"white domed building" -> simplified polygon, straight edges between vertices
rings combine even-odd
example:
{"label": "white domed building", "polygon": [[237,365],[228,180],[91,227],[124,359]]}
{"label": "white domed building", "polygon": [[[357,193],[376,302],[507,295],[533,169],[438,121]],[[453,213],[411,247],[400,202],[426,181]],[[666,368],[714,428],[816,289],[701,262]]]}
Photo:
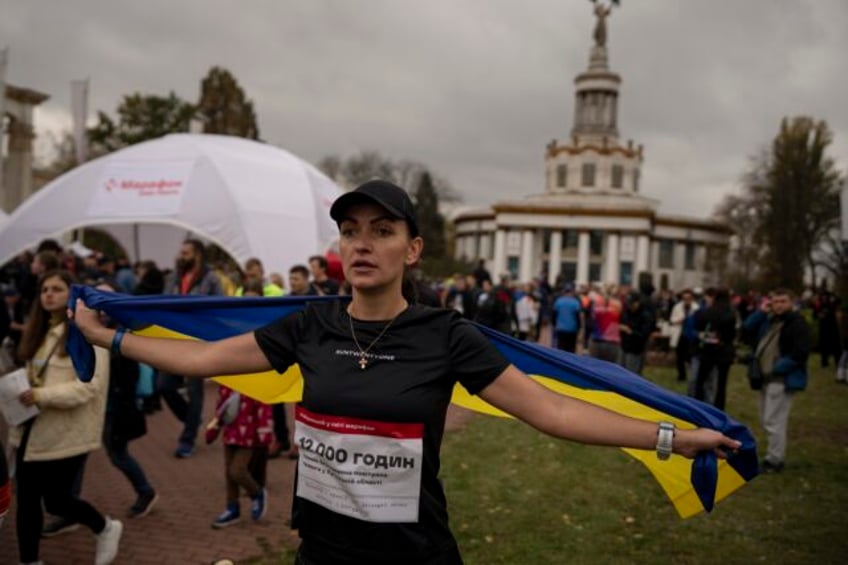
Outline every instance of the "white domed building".
{"label": "white domed building", "polygon": [[676,290],[718,283],[716,269],[728,246],[731,233],[727,226],[713,220],[664,215],[658,212],[659,201],[642,195],[639,181],[644,149],[630,141],[621,144],[618,128],[618,100],[621,77],[609,69],[604,27],[601,39],[596,28],[596,44],[592,47],[588,69],[575,77],[574,125],[568,142],[550,141],[545,150],[545,192],[520,199],[495,202],[489,209],[462,211],[454,217],[456,258],[471,261],[483,259],[494,276],[509,272],[516,281],[529,281],[544,274],[552,284],[559,279],[579,284],[596,283],[636,284],[640,277],[650,276],[655,287]]}

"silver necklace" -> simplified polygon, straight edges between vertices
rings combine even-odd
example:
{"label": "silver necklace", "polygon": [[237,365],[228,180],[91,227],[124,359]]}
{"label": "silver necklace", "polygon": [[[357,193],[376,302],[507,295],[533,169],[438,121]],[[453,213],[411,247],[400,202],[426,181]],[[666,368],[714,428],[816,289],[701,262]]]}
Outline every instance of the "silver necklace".
{"label": "silver necklace", "polygon": [[348,312],[349,323],[351,335],[357,348],[359,351],[360,357],[358,363],[362,371],[368,366],[367,354],[383,336],[398,316],[400,313],[391,318],[374,340],[363,350],[357,339],[354,328],[352,319],[352,315]]}

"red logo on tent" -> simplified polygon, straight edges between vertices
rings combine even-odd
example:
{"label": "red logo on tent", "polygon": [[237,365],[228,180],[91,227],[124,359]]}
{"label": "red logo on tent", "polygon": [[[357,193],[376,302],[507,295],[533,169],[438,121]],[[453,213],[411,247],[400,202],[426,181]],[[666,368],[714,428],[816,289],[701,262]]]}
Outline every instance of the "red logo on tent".
{"label": "red logo on tent", "polygon": [[104,188],[111,193],[113,190],[128,191],[132,191],[141,196],[160,196],[175,195],[179,193],[184,184],[182,180],[165,178],[161,178],[153,180],[117,179],[111,176],[104,184]]}

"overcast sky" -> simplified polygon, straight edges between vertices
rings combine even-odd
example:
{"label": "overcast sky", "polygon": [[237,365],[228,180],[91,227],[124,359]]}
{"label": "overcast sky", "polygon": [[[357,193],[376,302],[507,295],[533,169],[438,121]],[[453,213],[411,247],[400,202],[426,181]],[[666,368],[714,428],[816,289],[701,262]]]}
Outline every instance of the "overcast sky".
{"label": "overcast sky", "polygon": [[[586,68],[594,20],[591,3],[585,0],[249,0],[180,0],[110,1],[0,0],[0,45],[10,47],[8,82],[47,92],[52,98],[35,114],[41,156],[45,152],[47,133],[70,129],[70,80],[90,77],[90,114],[102,109],[112,114],[122,95],[134,92],[165,94],[171,90],[187,100],[197,101],[200,79],[213,64],[230,69],[255,103],[262,138],[314,163],[327,153],[347,156],[364,149],[423,162],[452,182],[468,205],[479,206],[543,191],[543,147],[552,138],[567,139],[573,123],[573,77]],[[848,165],[848,3],[844,0],[689,0],[624,0],[609,20],[610,63],[622,78],[618,126],[623,139],[645,144],[642,193],[661,200],[664,213],[707,216],[725,192],[736,190],[749,158],[772,140],[783,116],[805,114],[827,120],[836,136],[831,154],[844,170]]]}

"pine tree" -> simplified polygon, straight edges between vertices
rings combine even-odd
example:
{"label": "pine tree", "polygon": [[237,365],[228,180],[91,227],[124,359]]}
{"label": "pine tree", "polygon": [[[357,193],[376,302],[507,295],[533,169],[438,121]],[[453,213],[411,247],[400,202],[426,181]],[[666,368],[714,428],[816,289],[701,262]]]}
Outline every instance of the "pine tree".
{"label": "pine tree", "polygon": [[761,164],[764,175],[759,175],[748,187],[757,202],[761,214],[756,232],[756,238],[764,246],[764,284],[771,286],[783,286],[799,290],[803,283],[804,268],[808,267],[815,277],[816,252],[826,236],[839,221],[839,188],[840,178],[832,158],[825,153],[832,140],[832,134],[825,122],[806,117],[797,117],[792,119],[784,119],[765,162]]}
{"label": "pine tree", "polygon": [[445,221],[438,208],[438,197],[429,171],[424,171],[421,175],[415,195],[415,210],[420,231],[425,243],[425,255],[432,258],[443,258],[446,252],[445,229]]}
{"label": "pine tree", "polygon": [[197,106],[197,117],[203,121],[203,129],[204,133],[231,135],[251,139],[259,139],[259,131],[253,103],[247,99],[244,91],[230,72],[220,67],[212,67],[201,83],[201,90],[200,99]]}

